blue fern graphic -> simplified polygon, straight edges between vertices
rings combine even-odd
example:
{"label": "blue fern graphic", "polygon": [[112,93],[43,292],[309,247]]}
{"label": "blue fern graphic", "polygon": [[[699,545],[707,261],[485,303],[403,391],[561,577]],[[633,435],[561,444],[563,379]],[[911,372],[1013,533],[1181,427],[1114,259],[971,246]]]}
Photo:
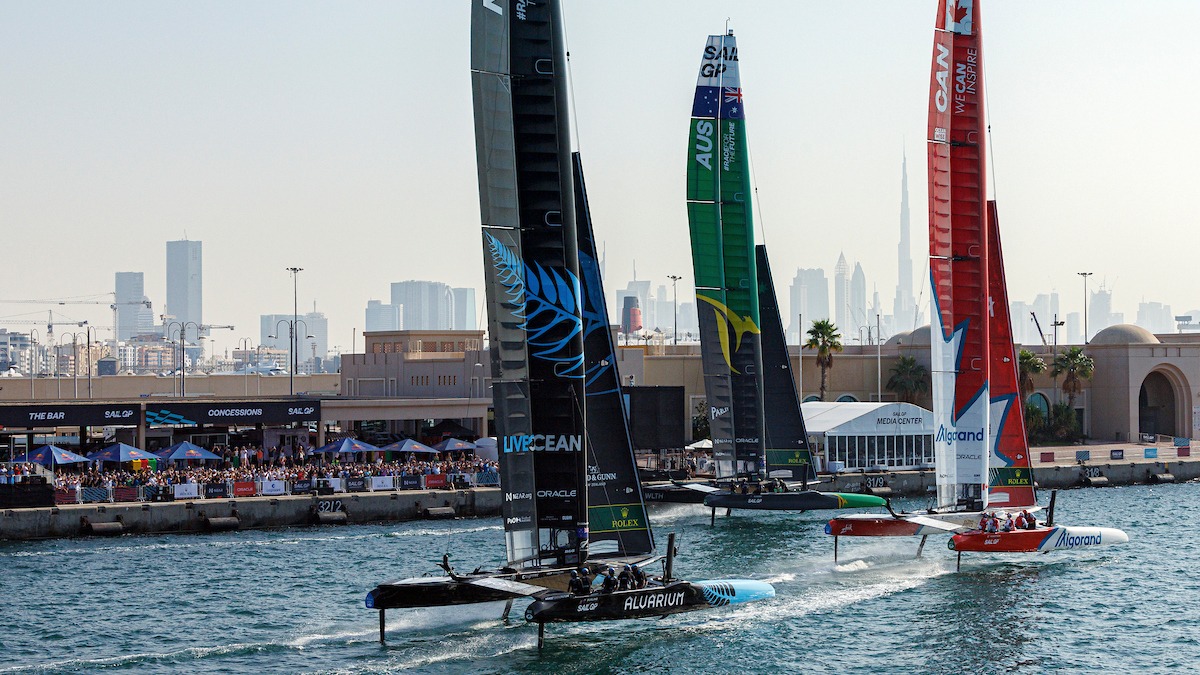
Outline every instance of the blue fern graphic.
{"label": "blue fern graphic", "polygon": [[575,313],[579,306],[580,286],[577,278],[569,272],[562,273],[546,269],[536,262],[527,264],[491,234],[487,234],[493,264],[510,303],[517,306],[514,315],[524,320],[520,327],[526,331],[531,356],[554,363],[554,373],[560,377],[579,378],[584,376],[584,358],[582,353],[571,354],[571,343],[582,331],[581,317]]}
{"label": "blue fern graphic", "polygon": [[730,604],[731,600],[736,597],[736,592],[732,585],[724,583],[716,583],[711,586],[707,585],[697,584],[701,589],[706,600],[711,606],[724,606]]}
{"label": "blue fern graphic", "polygon": [[[581,250],[579,254],[584,302],[582,310],[584,325],[584,337],[585,341],[597,330],[608,331],[608,322],[602,292],[602,284],[599,273],[599,268],[594,258]],[[616,384],[617,376],[615,359],[607,358],[587,366],[585,386],[588,396],[611,393],[617,390]],[[597,383],[611,370],[612,382],[607,389],[595,388]],[[606,341],[611,339],[605,336]]]}

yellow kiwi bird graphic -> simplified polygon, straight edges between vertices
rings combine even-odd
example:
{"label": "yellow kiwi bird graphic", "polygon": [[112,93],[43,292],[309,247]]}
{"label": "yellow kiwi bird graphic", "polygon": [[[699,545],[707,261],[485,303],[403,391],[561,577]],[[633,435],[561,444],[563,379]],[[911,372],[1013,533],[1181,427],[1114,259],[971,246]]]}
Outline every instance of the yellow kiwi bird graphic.
{"label": "yellow kiwi bird graphic", "polygon": [[760,334],[760,329],[750,317],[740,317],[724,304],[712,298],[702,295],[697,295],[698,299],[702,300],[714,307],[719,330],[718,334],[723,355],[726,362],[732,372],[736,374],[742,374],[732,366],[731,359],[730,338],[729,334],[732,327],[735,338],[735,342],[732,351],[736,352],[740,347],[743,335],[747,333]]}

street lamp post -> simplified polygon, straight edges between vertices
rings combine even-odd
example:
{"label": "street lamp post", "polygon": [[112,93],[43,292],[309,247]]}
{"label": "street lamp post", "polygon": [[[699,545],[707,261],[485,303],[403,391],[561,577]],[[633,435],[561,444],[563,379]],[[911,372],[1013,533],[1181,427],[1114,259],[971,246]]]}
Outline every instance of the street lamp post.
{"label": "street lamp post", "polygon": [[[1053,316],[1052,326],[1054,339],[1053,361],[1056,362],[1057,356],[1058,339],[1057,338],[1058,328],[1066,323],[1059,320],[1056,312]],[[1054,376],[1055,403],[1057,406],[1059,399],[1057,381],[1057,375]]]}
{"label": "street lamp post", "polygon": [[87,325],[85,334],[88,340],[87,347],[87,373],[88,395],[89,400],[93,398],[92,375],[92,367],[91,352],[92,340],[90,332],[94,327]]}
{"label": "street lamp post", "polygon": [[291,361],[291,366],[289,369],[289,389],[291,394],[294,395],[294,373],[298,366],[298,342],[296,332],[296,323],[298,320],[298,274],[304,269],[297,267],[290,267],[285,269],[293,275],[293,320],[289,327],[289,349]]}
{"label": "street lamp post", "polygon": [[[287,324],[289,328],[289,358],[291,365],[289,368],[289,394],[294,396],[294,372],[297,367],[297,360],[294,348],[296,342],[295,337],[297,334],[297,324],[304,324],[306,334],[308,330],[307,324],[302,320],[291,320],[281,319],[276,322],[276,334],[267,336],[272,340],[277,339],[279,333],[278,328],[280,324]],[[312,335],[306,335],[305,339],[310,339],[316,337]]]}
{"label": "street lamp post", "polygon": [[[41,338],[40,333],[35,329],[30,329],[30,353],[29,362],[30,384],[30,399],[34,400],[34,377],[35,365],[37,361],[37,347]],[[27,447],[27,451],[30,449]]]}
{"label": "street lamp post", "polygon": [[673,309],[674,321],[673,336],[674,344],[678,346],[678,314],[677,291],[677,283],[681,278],[681,276],[675,275],[668,275],[668,279],[672,280],[673,292]]}
{"label": "street lamp post", "polygon": [[1084,302],[1083,312],[1084,326],[1084,341],[1085,345],[1089,343],[1088,326],[1088,301],[1087,284],[1088,278],[1094,273],[1090,272],[1081,272],[1076,273],[1083,278],[1084,296],[1083,300]]}
{"label": "street lamp post", "polygon": [[239,338],[238,348],[243,352],[244,365],[243,363],[244,379],[244,395],[248,396],[248,384],[249,364],[248,351],[251,349],[252,339],[248,337]]}

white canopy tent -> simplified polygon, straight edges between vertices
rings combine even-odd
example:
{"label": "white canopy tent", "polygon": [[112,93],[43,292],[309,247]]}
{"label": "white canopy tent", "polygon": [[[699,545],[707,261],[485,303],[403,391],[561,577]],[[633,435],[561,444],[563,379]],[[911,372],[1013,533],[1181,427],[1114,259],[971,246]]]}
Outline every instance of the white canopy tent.
{"label": "white canopy tent", "polygon": [[931,412],[913,404],[894,402],[805,402],[801,407],[810,442],[823,458],[829,470],[889,469],[894,470],[928,468],[933,465],[933,421]]}

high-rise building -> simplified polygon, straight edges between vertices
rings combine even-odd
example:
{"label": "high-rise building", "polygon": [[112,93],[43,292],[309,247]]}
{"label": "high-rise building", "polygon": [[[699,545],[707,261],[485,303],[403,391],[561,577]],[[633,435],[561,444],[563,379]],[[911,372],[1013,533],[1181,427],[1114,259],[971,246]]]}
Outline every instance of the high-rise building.
{"label": "high-rise building", "polygon": [[269,314],[260,316],[260,345],[265,349],[287,350],[289,345],[289,324],[294,316],[290,314]]}
{"label": "high-rise building", "polygon": [[1176,326],[1170,306],[1157,302],[1141,302],[1138,307],[1136,324],[1146,329],[1152,333],[1167,333],[1174,332]]}
{"label": "high-rise building", "polygon": [[144,274],[140,272],[116,272],[115,277],[115,317],[116,323],[114,327],[117,341],[127,341],[139,332],[139,310],[145,308],[143,304],[145,298],[144,283]]}
{"label": "high-rise building", "polygon": [[403,326],[401,322],[400,307],[377,300],[369,300],[365,313],[365,326],[364,330],[369,332],[402,330]]}
{"label": "high-rise building", "polygon": [[196,327],[203,324],[202,302],[202,242],[186,240],[167,241],[166,270],[166,301],[165,314],[171,317],[168,322],[173,321],[185,325],[191,322],[197,326],[188,326],[184,334],[187,341],[198,341],[199,335]]}
{"label": "high-rise building", "polygon": [[439,282],[413,280],[391,283],[391,304],[400,306],[401,322],[405,330],[451,330],[453,319],[453,296],[450,288],[447,284]]}
{"label": "high-rise building", "polygon": [[850,269],[843,252],[839,257],[834,272],[834,318],[835,324],[844,336],[849,329],[850,319]]}
{"label": "high-rise building", "polygon": [[[789,332],[789,339],[802,341],[806,339],[803,335],[811,325],[813,321],[830,319],[829,302],[829,285],[823,269],[819,268],[806,269],[802,268],[797,270],[789,290],[791,305],[791,316],[787,323],[794,327]],[[797,325],[798,321],[803,321],[803,326]]]}
{"label": "high-rise building", "polygon": [[453,304],[451,329],[456,330],[477,330],[476,297],[475,288],[451,288]]}
{"label": "high-rise building", "polygon": [[299,338],[297,345],[298,353],[297,362],[308,366],[302,367],[301,372],[321,372],[320,365],[328,358],[329,344],[329,337],[328,320],[324,314],[315,310],[302,315],[298,324]]}
{"label": "high-rise building", "polygon": [[874,322],[867,322],[867,303],[865,274],[860,263],[856,262],[850,281],[849,314],[851,323],[846,327],[856,332]]}
{"label": "high-rise building", "polygon": [[893,331],[898,332],[912,331],[918,325],[921,318],[918,314],[913,289],[912,253],[911,247],[906,155],[902,162],[902,191],[900,209],[900,240],[898,246],[898,279],[895,298],[893,302]]}

